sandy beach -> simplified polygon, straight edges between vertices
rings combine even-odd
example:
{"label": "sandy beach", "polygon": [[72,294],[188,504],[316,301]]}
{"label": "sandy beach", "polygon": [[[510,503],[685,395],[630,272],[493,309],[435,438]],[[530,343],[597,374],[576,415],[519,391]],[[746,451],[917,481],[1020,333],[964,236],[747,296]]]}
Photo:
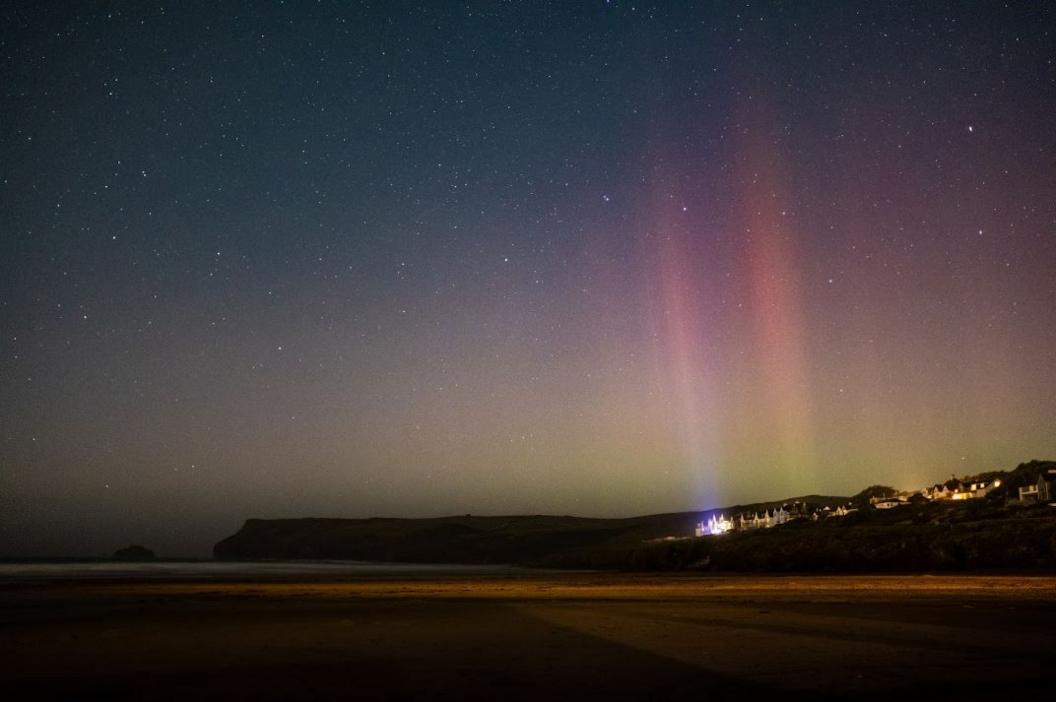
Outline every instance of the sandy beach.
{"label": "sandy beach", "polygon": [[388,575],[380,571],[365,575],[276,573],[270,576],[194,578],[185,573],[168,578],[104,577],[94,579],[14,578],[0,585],[0,693],[7,699],[333,699],[643,699],[729,699],[758,694],[953,699],[988,699],[1003,690],[1044,690],[1051,678],[1051,649],[1056,640],[1056,578],[1002,576],[666,577],[592,573],[429,573]]}

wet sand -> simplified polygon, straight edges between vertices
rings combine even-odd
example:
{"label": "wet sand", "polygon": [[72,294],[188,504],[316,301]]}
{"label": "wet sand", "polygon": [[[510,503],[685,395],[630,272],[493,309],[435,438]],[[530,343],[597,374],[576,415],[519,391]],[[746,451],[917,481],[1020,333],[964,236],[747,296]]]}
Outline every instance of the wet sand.
{"label": "wet sand", "polygon": [[581,573],[540,574],[319,577],[192,579],[14,580],[0,583],[0,695],[5,699],[605,699],[739,699],[780,694],[784,698],[989,699],[1010,693],[1043,695],[1056,684],[1056,578],[968,576],[800,577],[668,577]]}

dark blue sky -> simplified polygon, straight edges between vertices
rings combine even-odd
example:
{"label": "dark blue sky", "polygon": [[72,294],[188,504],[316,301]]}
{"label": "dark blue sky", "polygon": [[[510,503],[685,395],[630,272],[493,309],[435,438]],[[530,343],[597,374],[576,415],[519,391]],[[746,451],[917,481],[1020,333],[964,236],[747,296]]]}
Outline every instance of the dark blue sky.
{"label": "dark blue sky", "polygon": [[373,3],[24,3],[4,5],[0,61],[0,554],[104,554],[130,541],[144,541],[163,554],[201,554],[248,517],[534,512],[621,515],[691,509],[812,492],[850,493],[877,481],[905,487],[1050,456],[1056,447],[1051,399],[1056,388],[1056,220],[1054,14],[1046,5],[984,3]]}

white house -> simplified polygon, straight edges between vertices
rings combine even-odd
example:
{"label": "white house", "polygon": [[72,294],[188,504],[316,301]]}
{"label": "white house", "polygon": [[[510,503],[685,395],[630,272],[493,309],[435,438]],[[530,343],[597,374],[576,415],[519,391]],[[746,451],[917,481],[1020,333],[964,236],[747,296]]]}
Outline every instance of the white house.
{"label": "white house", "polygon": [[1039,475],[1037,486],[1039,491],[1038,499],[1042,502],[1050,503],[1056,500],[1056,469],[1051,469]]}
{"label": "white house", "polygon": [[952,488],[942,484],[936,485],[930,488],[924,488],[919,492],[930,500],[962,500],[982,498],[1001,485],[1001,479],[996,479],[992,481],[978,481],[967,483],[957,480]]}
{"label": "white house", "polygon": [[769,528],[786,523],[790,518],[789,512],[783,506],[772,509],[767,509],[761,513],[755,512],[738,514],[733,523],[735,529],[741,530],[763,528]]}
{"label": "white house", "polygon": [[698,537],[709,535],[717,535],[725,533],[732,530],[734,526],[732,520],[727,519],[721,514],[717,517],[713,514],[707,522],[699,522],[694,533]]}
{"label": "white house", "polygon": [[1018,497],[1020,502],[1035,502],[1039,501],[1040,494],[1039,485],[1035,483],[1029,485],[1018,487]]}
{"label": "white house", "polygon": [[961,483],[960,487],[956,489],[950,499],[956,500],[975,499],[984,497],[994,489],[1001,485],[1001,481],[999,479],[991,481],[981,481],[970,483]]}

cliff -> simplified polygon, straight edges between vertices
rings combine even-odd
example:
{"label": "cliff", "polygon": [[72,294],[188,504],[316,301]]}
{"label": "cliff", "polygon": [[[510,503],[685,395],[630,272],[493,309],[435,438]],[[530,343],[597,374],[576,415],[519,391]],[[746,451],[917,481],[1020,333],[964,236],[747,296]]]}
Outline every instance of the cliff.
{"label": "cliff", "polygon": [[[1003,569],[1021,571],[1056,571],[1056,509],[1043,504],[1026,506],[1006,503],[1002,496],[995,494],[983,500],[916,502],[889,510],[864,509],[841,518],[793,521],[773,528],[731,533],[716,537],[689,538],[697,521],[710,513],[681,513],[620,519],[596,519],[565,516],[449,517],[430,519],[318,519],[248,520],[237,533],[217,544],[213,552],[218,559],[325,559],[433,563],[495,563],[574,568],[601,568],[650,571],[664,570],[806,572],[908,572]],[[814,504],[840,504],[849,498],[807,497]],[[765,508],[768,504],[728,508],[726,514]]]}
{"label": "cliff", "polygon": [[[586,561],[598,553],[623,553],[649,539],[675,534],[692,534],[701,512],[678,512],[620,519],[535,515],[507,516],[456,516],[421,519],[380,518],[360,519],[305,518],[301,519],[249,519],[239,531],[213,547],[213,556],[225,559],[291,558],[328,558],[415,563],[484,563],[537,565],[546,563]],[[846,497],[812,495],[801,499],[818,506],[837,505],[847,501]],[[731,508],[727,511],[748,511],[777,507],[779,501]]]}
{"label": "cliff", "polygon": [[[603,554],[625,554],[644,541],[674,534],[690,535],[703,513],[687,512],[618,519],[602,519],[565,516],[458,516],[424,519],[379,518],[359,519],[304,518],[300,519],[249,519],[237,533],[219,542],[214,548],[214,557],[229,560],[275,559],[336,559],[411,562],[542,564],[564,562],[588,562]],[[798,498],[819,506],[846,503],[847,497],[813,496]],[[726,512],[769,509],[781,503],[761,503],[730,508]]]}

